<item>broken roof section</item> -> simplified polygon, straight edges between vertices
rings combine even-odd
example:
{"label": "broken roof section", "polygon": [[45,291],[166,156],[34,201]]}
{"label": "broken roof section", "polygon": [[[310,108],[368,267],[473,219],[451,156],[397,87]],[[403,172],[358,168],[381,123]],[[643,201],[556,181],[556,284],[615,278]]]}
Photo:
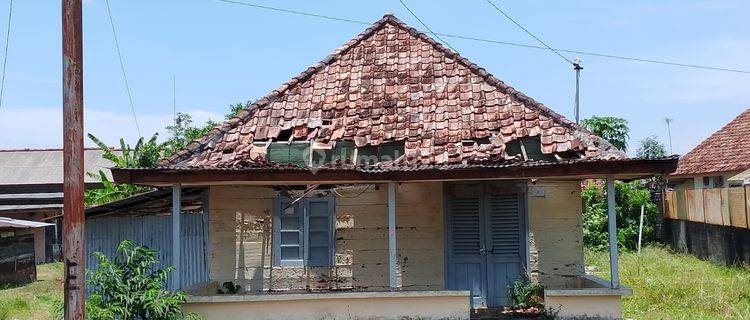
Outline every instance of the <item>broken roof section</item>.
{"label": "broken roof section", "polygon": [[313,66],[261,99],[250,105],[236,117],[217,127],[201,139],[190,143],[187,148],[160,163],[160,167],[174,169],[243,169],[269,166],[269,141],[309,141],[321,148],[331,148],[337,142],[348,142],[359,148],[382,145],[394,141],[403,144],[403,155],[379,165],[433,165],[499,163],[513,162],[519,158],[508,152],[509,144],[524,138],[536,138],[536,146],[545,155],[563,155],[568,159],[601,160],[625,159],[625,155],[610,144],[500,81],[483,69],[391,15],[386,15],[324,60]]}
{"label": "broken roof section", "polygon": [[747,109],[718,131],[713,134],[681,158],[674,175],[687,175],[739,171],[750,169],[750,124],[750,109]]}

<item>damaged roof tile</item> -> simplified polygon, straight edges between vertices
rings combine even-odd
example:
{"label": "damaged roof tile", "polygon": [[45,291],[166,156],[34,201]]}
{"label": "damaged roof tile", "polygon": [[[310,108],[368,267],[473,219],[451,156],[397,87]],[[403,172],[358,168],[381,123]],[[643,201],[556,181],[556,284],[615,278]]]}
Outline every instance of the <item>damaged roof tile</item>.
{"label": "damaged roof tile", "polygon": [[[610,144],[514,89],[477,66],[391,15],[386,15],[324,60],[306,70],[266,96],[250,105],[236,117],[219,126],[185,150],[162,161],[159,165],[168,167],[230,168],[267,163],[265,148],[249,146],[255,141],[302,139],[316,142],[353,141],[357,147],[397,140],[405,140],[405,156],[398,160],[398,164],[428,164],[501,162],[509,158],[504,143],[524,137],[539,137],[543,154],[572,151],[590,159],[622,159],[626,156]],[[462,141],[488,138],[490,142],[461,145]]]}

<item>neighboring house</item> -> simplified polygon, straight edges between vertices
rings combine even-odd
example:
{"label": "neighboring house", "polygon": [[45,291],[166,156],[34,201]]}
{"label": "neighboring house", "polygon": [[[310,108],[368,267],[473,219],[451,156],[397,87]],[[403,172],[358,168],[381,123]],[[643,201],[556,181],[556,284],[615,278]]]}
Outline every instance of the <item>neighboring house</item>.
{"label": "neighboring house", "polygon": [[750,191],[750,109],[748,109],[718,131],[713,134],[684,156],[680,158],[677,170],[669,178],[669,189],[665,198],[665,239],[679,249],[692,253],[701,258],[716,260],[727,263],[750,263]]}
{"label": "neighboring house", "polygon": [[[36,259],[36,263],[52,262],[53,258],[61,253],[60,245],[61,241],[63,205],[63,155],[61,149],[19,149],[15,150],[0,150],[0,217],[7,217],[26,220],[52,222],[53,226],[34,229]],[[86,172],[98,173],[102,168],[109,175],[108,167],[112,166],[111,162],[102,158],[102,151],[98,149],[85,149],[84,154],[84,168]],[[87,175],[85,178],[86,188],[102,186],[98,177],[91,177]]]}
{"label": "neighboring house", "polygon": [[[508,287],[525,274],[544,285],[547,306],[561,309],[561,316],[620,317],[620,296],[631,291],[618,283],[616,236],[611,237],[613,277],[610,282],[584,275],[580,180],[591,178],[605,178],[610,191],[610,223],[614,231],[614,179],[630,179],[673,172],[677,158],[629,159],[612,145],[512,88],[469,61],[389,14],[323,60],[311,67],[154,168],[112,169],[116,182],[171,187],[177,192],[184,186],[207,188],[208,238],[208,282],[190,287],[186,309],[213,319],[346,319],[357,318],[398,319],[467,319],[471,311],[510,305]],[[219,295],[216,288],[229,280],[243,287],[239,295]],[[178,266],[186,261],[172,254],[172,264]],[[184,215],[171,215],[173,223],[180,224]]]}
{"label": "neighboring house", "polygon": [[24,284],[36,280],[35,241],[35,234],[33,230],[50,226],[54,226],[52,224],[40,222],[15,219],[4,217],[0,217],[0,286],[11,284]]}

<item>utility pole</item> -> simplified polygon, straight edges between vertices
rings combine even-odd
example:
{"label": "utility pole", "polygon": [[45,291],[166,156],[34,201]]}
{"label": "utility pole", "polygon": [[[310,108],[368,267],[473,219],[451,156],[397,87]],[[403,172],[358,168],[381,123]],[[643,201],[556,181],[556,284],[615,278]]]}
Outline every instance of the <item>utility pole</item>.
{"label": "utility pole", "polygon": [[579,58],[575,58],[573,64],[576,75],[575,90],[575,107],[574,105],[575,118],[576,124],[579,124],[580,118],[579,94],[580,71],[584,68],[581,65],[581,59]]}
{"label": "utility pole", "polygon": [[671,126],[671,124],[673,121],[673,119],[665,116],[664,121],[666,123],[668,130],[669,145],[670,149],[670,154],[674,154],[672,146]]}
{"label": "utility pole", "polygon": [[64,193],[63,224],[63,252],[65,280],[64,287],[64,320],[83,320],[85,308],[85,240],[84,227],[85,221],[84,210],[83,121],[83,89],[82,0],[62,0],[63,102],[63,189]]}

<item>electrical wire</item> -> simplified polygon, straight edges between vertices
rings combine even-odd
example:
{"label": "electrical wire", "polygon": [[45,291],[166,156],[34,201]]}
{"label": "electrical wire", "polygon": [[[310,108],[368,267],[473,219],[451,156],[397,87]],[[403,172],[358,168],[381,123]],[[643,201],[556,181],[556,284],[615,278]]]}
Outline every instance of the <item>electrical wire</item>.
{"label": "electrical wire", "polygon": [[371,184],[369,185],[368,185],[364,188],[357,194],[353,196],[345,196],[341,194],[338,190],[339,189],[352,188],[360,187],[362,186],[344,187],[336,187],[331,189],[335,194],[342,198],[352,199],[357,198],[361,196],[370,189],[373,185]]}
{"label": "electrical wire", "polygon": [[[750,74],[750,70],[745,70],[733,68],[701,65],[675,62],[664,60],[641,58],[577,50],[556,48],[550,48],[556,51],[596,57],[655,64],[659,64],[680,67],[728,72]],[[352,19],[331,16],[299,11],[267,6],[253,4],[245,2],[230,0],[211,0],[214,1],[245,6],[267,10],[286,13],[325,19],[335,21],[344,22],[362,25],[371,25],[371,23]],[[524,44],[470,36],[435,32],[434,34],[444,37],[508,46],[533,49],[550,50],[547,47],[534,45]]]}
{"label": "electrical wire", "polygon": [[5,42],[3,63],[2,70],[2,78],[0,81],[0,110],[2,107],[4,92],[4,85],[6,77],[6,71],[8,54],[10,34],[13,6],[13,0],[10,0],[8,18],[6,35]]}
{"label": "electrical wire", "polygon": [[114,21],[111,13],[110,4],[109,0],[105,0],[109,18],[115,43],[117,53],[127,93],[130,105],[138,135],[142,137],[142,135],[137,118],[135,110],[131,92],[128,81],[123,61],[118,39]]}
{"label": "electrical wire", "polygon": [[569,63],[574,64],[571,60],[561,54],[556,50],[551,47],[538,37],[532,33],[522,25],[519,23],[503,10],[493,2],[489,0],[484,0],[504,16],[510,21],[521,29],[530,36],[536,40],[545,47]]}
{"label": "electrical wire", "polygon": [[409,8],[403,0],[399,0],[399,1],[406,10],[426,29],[436,38],[440,41],[444,43],[455,52],[457,52],[457,50],[453,47],[446,41],[443,39],[437,34],[425,23]]}

